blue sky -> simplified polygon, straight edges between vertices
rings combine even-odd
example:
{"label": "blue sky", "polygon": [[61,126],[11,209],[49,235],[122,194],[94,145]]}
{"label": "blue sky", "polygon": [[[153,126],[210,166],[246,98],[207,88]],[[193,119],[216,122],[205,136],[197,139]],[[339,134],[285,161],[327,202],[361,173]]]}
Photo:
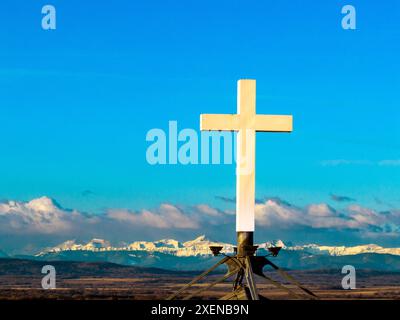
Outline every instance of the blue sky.
{"label": "blue sky", "polygon": [[[199,128],[199,114],[204,113],[236,113],[236,81],[241,78],[257,79],[257,112],[264,114],[294,114],[294,131],[291,135],[259,133],[257,137],[257,198],[277,196],[299,205],[324,202],[341,207],[330,195],[335,194],[351,197],[363,205],[379,210],[400,207],[400,137],[399,112],[400,66],[400,9],[397,1],[368,2],[364,1],[251,1],[141,1],[50,1],[57,8],[57,30],[42,31],[41,24],[43,1],[7,1],[1,3],[0,24],[0,198],[26,201],[44,195],[57,199],[64,207],[99,213],[106,208],[122,208],[137,209],[157,206],[164,201],[184,205],[202,203],[223,207],[232,205],[217,200],[216,196],[232,197],[235,193],[235,165],[151,166],[146,162],[145,153],[149,143],[145,141],[146,132],[153,128],[168,129],[168,121],[177,119],[179,128]],[[353,4],[357,11],[357,30],[341,29],[341,7],[347,4]]]}

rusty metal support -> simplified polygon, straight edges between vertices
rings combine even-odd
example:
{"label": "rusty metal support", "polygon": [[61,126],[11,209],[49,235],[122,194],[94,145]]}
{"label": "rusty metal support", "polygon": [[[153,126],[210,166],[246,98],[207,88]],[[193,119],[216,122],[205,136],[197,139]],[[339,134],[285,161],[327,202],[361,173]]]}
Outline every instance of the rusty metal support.
{"label": "rusty metal support", "polygon": [[[257,300],[266,299],[258,293],[255,280],[254,275],[261,277],[269,283],[278,288],[284,290],[293,298],[300,298],[317,299],[316,295],[302,285],[291,276],[274,264],[264,256],[255,256],[257,246],[254,246],[253,232],[237,232],[237,247],[234,256],[229,256],[225,255],[220,261],[185,285],[179,290],[167,298],[168,300],[177,299],[182,293],[182,299],[185,300],[191,299],[200,293],[234,276],[232,292],[222,297],[223,300],[240,299]],[[188,289],[200,281],[213,271],[223,264],[227,266],[227,273],[223,276],[200,288],[185,295],[183,293]],[[296,293],[295,291],[268,277],[263,272],[263,268],[267,265],[269,265],[288,281],[302,291],[305,296]],[[220,255],[220,247],[210,247],[214,255]]]}

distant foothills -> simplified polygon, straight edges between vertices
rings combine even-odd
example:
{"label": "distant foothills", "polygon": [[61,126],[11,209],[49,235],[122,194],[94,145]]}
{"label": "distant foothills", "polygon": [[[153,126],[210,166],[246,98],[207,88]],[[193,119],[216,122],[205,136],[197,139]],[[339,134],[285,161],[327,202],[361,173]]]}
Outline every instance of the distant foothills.
{"label": "distant foothills", "polygon": [[[54,247],[48,248],[34,255],[29,256],[23,255],[8,256],[5,252],[0,251],[0,258],[15,258],[45,261],[73,261],[96,262],[110,262],[122,265],[146,267],[155,267],[173,270],[199,270],[207,267],[214,263],[216,258],[211,255],[209,246],[214,245],[223,246],[223,253],[231,255],[234,251],[234,244],[216,242],[208,239],[204,234],[193,240],[182,242],[172,239],[166,239],[155,241],[136,241],[128,245],[120,247],[111,246],[109,241],[101,239],[94,239],[82,245],[73,240],[68,240]],[[269,247],[281,247],[281,251],[278,256],[273,258],[283,267],[287,269],[309,270],[314,269],[336,269],[348,264],[363,269],[393,271],[400,272],[400,248],[386,248],[372,244],[349,247],[341,246],[323,246],[315,244],[302,245],[300,246],[278,240],[259,244],[258,255],[267,255]]]}

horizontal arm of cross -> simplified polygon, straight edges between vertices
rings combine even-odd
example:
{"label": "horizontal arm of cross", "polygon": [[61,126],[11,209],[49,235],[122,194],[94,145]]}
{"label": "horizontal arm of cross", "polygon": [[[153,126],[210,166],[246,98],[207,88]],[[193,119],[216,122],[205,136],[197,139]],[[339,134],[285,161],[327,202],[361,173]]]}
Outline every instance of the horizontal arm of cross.
{"label": "horizontal arm of cross", "polygon": [[200,114],[200,130],[205,130],[236,131],[240,129],[240,122],[239,118],[237,114]]}
{"label": "horizontal arm of cross", "polygon": [[278,132],[292,132],[293,128],[293,119],[292,115],[255,115],[255,124],[253,129],[257,131]]}
{"label": "horizontal arm of cross", "polygon": [[240,114],[202,114],[200,117],[200,129],[203,130],[230,131],[237,131],[243,129],[251,129],[256,131],[273,132],[291,132],[293,128],[293,121],[291,115],[257,115],[248,120],[244,121]]}

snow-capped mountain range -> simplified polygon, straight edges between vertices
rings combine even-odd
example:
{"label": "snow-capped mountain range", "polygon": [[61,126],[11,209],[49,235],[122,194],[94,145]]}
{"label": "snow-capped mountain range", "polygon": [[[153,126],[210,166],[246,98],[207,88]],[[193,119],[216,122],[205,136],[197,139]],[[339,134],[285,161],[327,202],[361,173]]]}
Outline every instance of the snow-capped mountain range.
{"label": "snow-capped mountain range", "polygon": [[228,253],[233,253],[233,245],[225,243],[210,241],[203,235],[193,240],[185,242],[180,242],[173,239],[164,239],[152,242],[150,241],[136,241],[124,246],[118,247],[111,246],[109,241],[101,239],[93,239],[85,244],[79,244],[73,240],[69,240],[55,247],[47,249],[37,255],[38,256],[50,253],[54,253],[66,251],[92,251],[96,252],[119,251],[135,251],[158,252],[183,257],[210,255],[211,253],[209,246],[224,246],[223,252]]}
{"label": "snow-capped mountain range", "polygon": [[[205,235],[202,235],[191,241],[182,242],[172,239],[164,239],[156,241],[136,241],[124,246],[117,247],[111,246],[109,241],[101,239],[93,239],[85,244],[80,244],[73,240],[68,240],[59,245],[45,250],[35,256],[40,256],[51,253],[58,253],[66,251],[89,251],[96,252],[119,251],[133,251],[156,252],[182,257],[203,256],[212,255],[208,246],[223,246],[222,252],[227,253],[233,253],[234,248],[233,244],[212,241],[207,239]],[[375,244],[371,244],[347,247],[345,246],[326,246],[314,244],[298,245],[286,244],[280,240],[258,244],[260,249],[266,249],[273,246],[282,247],[283,250],[292,251],[299,251],[317,255],[342,256],[354,255],[368,253],[383,254],[400,255],[400,248],[385,248]]]}
{"label": "snow-capped mountain range", "polygon": [[[119,230],[128,226],[129,233],[121,233],[121,236],[134,234],[138,226],[151,228],[155,222],[158,226],[174,228],[178,226],[172,220],[181,220],[179,227],[193,227],[192,221],[197,229],[201,228],[201,218],[206,214],[216,214],[213,208],[207,207],[196,208],[194,214],[198,219],[191,220],[176,207],[170,204],[164,204],[151,212],[143,211],[133,213],[125,211],[108,211],[102,215],[93,215],[70,209],[65,209],[54,200],[46,196],[26,202],[16,201],[0,201],[0,233],[14,231],[16,236],[32,238],[32,235],[63,236],[70,234],[82,234],[80,230],[87,230],[89,234],[99,234],[108,228],[108,223],[112,222],[112,228]],[[33,256],[31,250],[28,255],[16,254],[12,255],[0,250],[0,259],[23,259],[43,261],[64,261],[107,262],[130,266],[163,268],[170,270],[203,270],[211,266],[217,260],[211,254],[209,245],[222,246],[225,253],[232,254],[235,245],[209,240],[204,235],[190,241],[179,241],[172,239],[166,239],[155,241],[138,241],[116,245],[109,241],[97,238],[84,243],[74,240],[68,240],[56,246],[45,249]],[[259,244],[260,249],[257,254],[264,255],[268,247],[277,246],[283,249],[274,260],[283,268],[298,270],[324,269],[328,268],[339,269],[349,264],[361,269],[396,271],[400,272],[400,248],[387,248],[374,244],[354,246],[330,246],[315,244],[296,245],[278,240]],[[299,215],[324,216],[328,213],[330,217],[336,213],[327,206],[310,206],[304,209],[297,209],[293,211],[291,206],[274,200],[268,200],[264,205],[265,215],[271,214],[275,217],[278,212],[285,212],[284,217],[289,216],[295,218]],[[362,227],[362,221],[371,221],[370,217],[385,222],[388,218],[385,213],[383,220],[380,213],[355,206],[347,219],[339,221],[343,226]],[[376,226],[380,226],[381,221]]]}

